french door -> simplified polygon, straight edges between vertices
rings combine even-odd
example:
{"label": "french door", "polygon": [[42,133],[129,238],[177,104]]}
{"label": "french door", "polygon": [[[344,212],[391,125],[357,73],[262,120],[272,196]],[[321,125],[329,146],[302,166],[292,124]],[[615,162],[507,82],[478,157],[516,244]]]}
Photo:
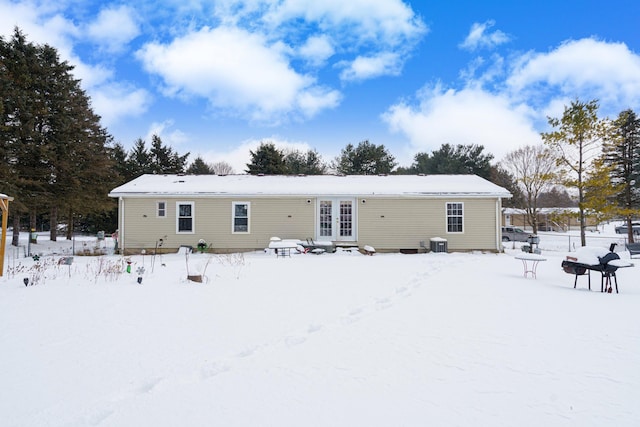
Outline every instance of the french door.
{"label": "french door", "polygon": [[317,232],[318,240],[345,241],[351,241],[356,240],[355,231],[356,233],[356,224],[355,199],[335,198],[321,198],[318,202],[318,228]]}

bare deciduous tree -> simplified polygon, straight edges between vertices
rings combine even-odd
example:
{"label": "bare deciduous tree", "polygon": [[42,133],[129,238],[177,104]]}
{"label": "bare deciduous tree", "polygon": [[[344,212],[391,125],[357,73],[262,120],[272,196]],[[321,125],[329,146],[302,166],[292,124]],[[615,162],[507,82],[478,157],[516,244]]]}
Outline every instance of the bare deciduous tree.
{"label": "bare deciduous tree", "polygon": [[224,161],[218,161],[220,162],[211,163],[210,166],[213,171],[214,174],[219,175],[227,175],[234,174],[235,172],[233,167],[228,163]]}
{"label": "bare deciduous tree", "polygon": [[540,194],[548,190],[553,184],[555,177],[554,171],[556,167],[556,161],[551,151],[546,147],[542,145],[535,146],[525,146],[512,152],[508,153],[504,160],[504,164],[513,174],[523,191],[527,221],[532,226],[534,234],[538,232],[538,201]]}

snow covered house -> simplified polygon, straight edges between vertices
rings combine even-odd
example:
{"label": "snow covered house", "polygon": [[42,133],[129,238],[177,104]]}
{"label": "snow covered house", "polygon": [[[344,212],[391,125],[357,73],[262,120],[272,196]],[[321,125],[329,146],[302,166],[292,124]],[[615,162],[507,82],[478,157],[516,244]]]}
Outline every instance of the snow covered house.
{"label": "snow covered house", "polygon": [[378,251],[424,251],[429,249],[431,239],[446,238],[449,251],[501,251],[501,200],[512,196],[505,189],[475,175],[302,176],[202,175],[144,175],[110,191],[109,196],[119,199],[119,249],[126,254],[154,248],[162,238],[162,250],[175,250],[182,246],[195,246],[203,239],[211,251],[219,253],[262,249],[268,246],[271,238],[313,240],[347,246],[372,246]]}

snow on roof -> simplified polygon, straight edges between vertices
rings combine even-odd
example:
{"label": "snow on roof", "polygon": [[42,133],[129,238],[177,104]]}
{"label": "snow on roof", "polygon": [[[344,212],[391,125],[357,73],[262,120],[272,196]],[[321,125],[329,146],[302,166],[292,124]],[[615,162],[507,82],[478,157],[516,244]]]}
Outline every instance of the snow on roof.
{"label": "snow on roof", "polygon": [[[538,214],[544,215],[561,214],[569,214],[573,213],[575,214],[579,212],[579,207],[557,207],[555,208],[537,208]],[[509,214],[514,215],[521,214],[523,215],[527,213],[526,209],[514,208],[504,208],[503,211],[505,214]]]}
{"label": "snow on roof", "polygon": [[298,176],[294,175],[227,175],[223,176],[213,175],[162,175],[146,174],[114,189],[108,195],[112,197],[174,195],[185,196],[299,196],[333,195],[338,196],[418,196],[431,197],[451,195],[473,197],[512,197],[507,190],[476,175],[353,175],[349,176],[321,175]]}

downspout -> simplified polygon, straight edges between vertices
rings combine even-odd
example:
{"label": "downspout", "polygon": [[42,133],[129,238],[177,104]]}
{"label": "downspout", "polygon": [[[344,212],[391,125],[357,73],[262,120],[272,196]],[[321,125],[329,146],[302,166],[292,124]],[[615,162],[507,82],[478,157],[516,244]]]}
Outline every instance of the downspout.
{"label": "downspout", "polygon": [[502,220],[501,203],[501,199],[499,196],[496,201],[496,230],[495,234],[496,238],[496,250],[501,254],[504,250],[502,246],[501,233]]}
{"label": "downspout", "polygon": [[119,197],[119,223],[118,236],[121,254],[125,254],[125,229],[124,224],[125,226],[124,215],[125,215],[124,208],[124,201],[123,197]]}

